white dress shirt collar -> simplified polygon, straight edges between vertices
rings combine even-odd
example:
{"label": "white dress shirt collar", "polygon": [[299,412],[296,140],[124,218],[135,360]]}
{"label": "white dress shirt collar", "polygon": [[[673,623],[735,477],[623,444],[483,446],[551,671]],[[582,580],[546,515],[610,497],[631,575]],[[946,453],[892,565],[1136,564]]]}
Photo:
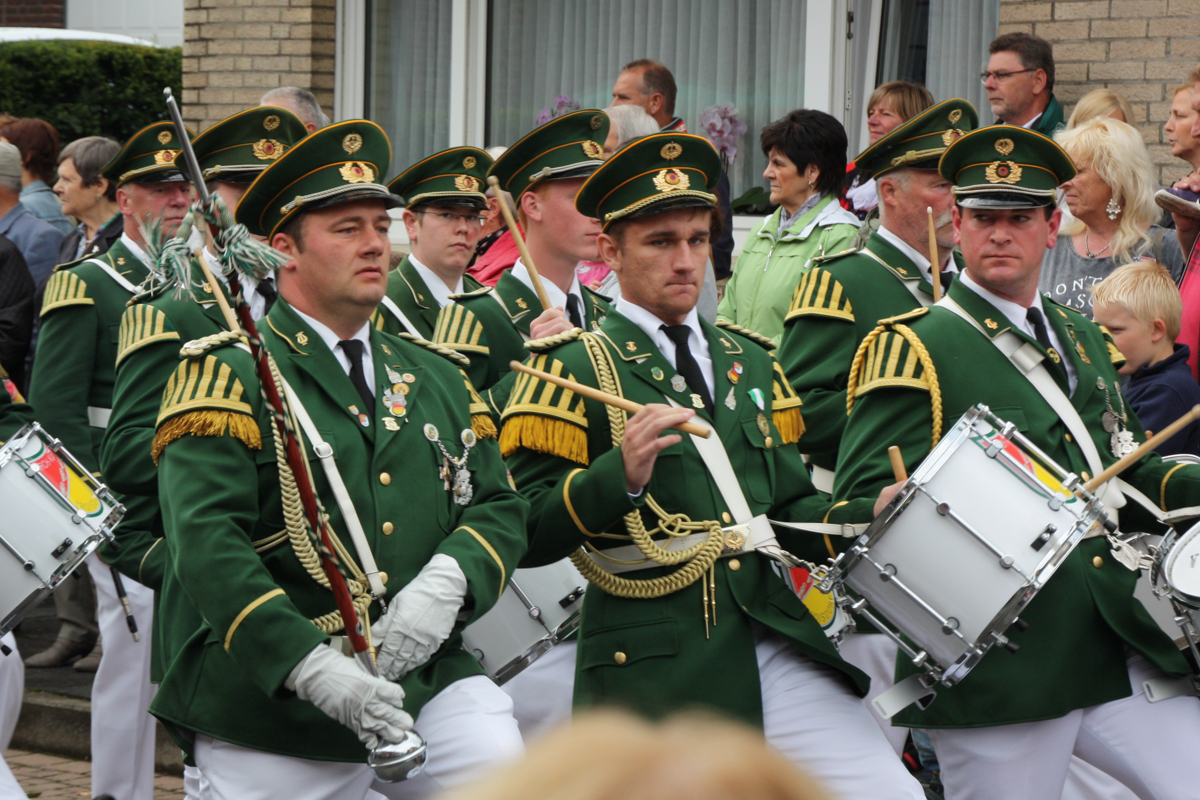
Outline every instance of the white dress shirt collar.
{"label": "white dress shirt collar", "polygon": [[[671,365],[677,368],[676,353],[676,346],[663,330],[664,322],[651,312],[639,306],[623,296],[616,301],[615,310],[620,313],[644,331]],[[688,347],[702,372],[708,388],[710,397],[714,397],[715,388],[713,373],[713,364],[708,343],[701,325],[698,313],[694,307],[688,314],[682,324],[689,328]]]}
{"label": "white dress shirt collar", "polygon": [[[323,323],[308,315],[293,306],[293,310],[320,338],[333,354],[348,377],[351,367],[349,357],[339,345],[341,339],[335,332]],[[375,394],[375,384],[372,352],[370,342],[370,326],[369,321],[351,338],[363,342],[364,350],[362,361],[367,384]]]}
{"label": "white dress shirt collar", "polygon": [[[897,235],[881,225],[876,233],[898,250],[914,264],[918,267],[923,277],[932,282],[932,276],[928,254],[923,254],[905,242]],[[957,267],[952,257],[947,263],[944,272],[949,273],[957,272]]]}
{"label": "white dress shirt collar", "polygon": [[450,302],[450,295],[462,294],[464,285],[463,278],[460,276],[456,286],[452,289],[447,286],[443,279],[432,270],[417,259],[414,254],[409,254],[408,259],[431,293],[438,308],[446,306]]}

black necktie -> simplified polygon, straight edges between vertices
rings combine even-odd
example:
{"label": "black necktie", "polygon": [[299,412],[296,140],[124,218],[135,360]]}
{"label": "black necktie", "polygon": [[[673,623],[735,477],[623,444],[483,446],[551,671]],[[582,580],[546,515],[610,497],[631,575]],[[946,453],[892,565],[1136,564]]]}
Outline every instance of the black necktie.
{"label": "black necktie", "polygon": [[351,381],[358,393],[364,405],[362,412],[366,414],[367,418],[371,420],[374,403],[374,397],[370,389],[365,376],[363,361],[364,346],[362,342],[356,339],[342,340],[339,344],[348,358],[351,365],[349,375]]}
{"label": "black necktie", "polygon": [[255,289],[256,293],[263,297],[265,301],[264,315],[269,312],[277,299],[278,295],[273,278],[268,276],[258,281]]}
{"label": "black necktie", "polygon": [[1069,384],[1064,367],[1061,363],[1062,354],[1058,353],[1051,343],[1045,321],[1040,308],[1033,306],[1027,310],[1027,319],[1034,329],[1035,337],[1040,345],[1049,352],[1054,353],[1059,356],[1057,360],[1051,355],[1049,367],[1051,373],[1059,383],[1065,386]]}
{"label": "black necktie", "polygon": [[567,309],[568,317],[573,326],[579,328],[584,327],[579,298],[575,295],[568,294],[567,301]]}
{"label": "black necktie", "polygon": [[941,284],[944,293],[948,291],[956,273],[949,271],[943,271],[939,273],[939,277]]}
{"label": "black necktie", "polygon": [[711,415],[713,411],[713,405],[706,381],[699,365],[690,350],[688,339],[692,329],[685,325],[668,326],[663,324],[662,329],[675,345],[675,356],[676,368],[691,390],[701,398],[704,407]]}

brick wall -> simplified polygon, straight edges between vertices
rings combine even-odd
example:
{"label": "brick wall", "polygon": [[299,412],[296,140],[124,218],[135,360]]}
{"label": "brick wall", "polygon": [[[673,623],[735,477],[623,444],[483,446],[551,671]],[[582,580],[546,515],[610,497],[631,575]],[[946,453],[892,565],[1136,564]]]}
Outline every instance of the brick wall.
{"label": "brick wall", "polygon": [[268,89],[290,85],[313,91],[326,113],[332,117],[334,78],[336,0],[185,0],[182,111],[186,122],[197,133],[220,119],[255,105]]}
{"label": "brick wall", "polygon": [[1200,0],[1068,0],[1049,2],[1042,0],[1000,0],[999,33],[1025,30],[1053,43],[1056,69],[1055,92],[1068,117],[1076,101],[1093,88],[1108,87],[1125,97],[1133,107],[1135,118],[1131,122],[1141,130],[1156,165],[1160,184],[1167,185],[1190,171],[1188,164],[1172,157],[1162,125],[1167,120],[1175,86],[1184,82],[1189,71],[1200,61]]}
{"label": "brick wall", "polygon": [[0,0],[0,27],[32,27],[63,28],[65,24],[65,0]]}

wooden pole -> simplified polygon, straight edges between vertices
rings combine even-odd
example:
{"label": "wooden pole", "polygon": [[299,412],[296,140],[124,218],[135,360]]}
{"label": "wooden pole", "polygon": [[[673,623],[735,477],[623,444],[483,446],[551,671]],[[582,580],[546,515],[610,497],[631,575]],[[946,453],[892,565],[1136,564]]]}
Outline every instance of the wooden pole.
{"label": "wooden pole", "polygon": [[546,292],[543,283],[530,255],[525,242],[511,211],[501,195],[501,190],[496,176],[489,176],[487,180],[489,186],[493,189],[507,226],[517,246],[522,262],[528,270],[535,291],[544,311],[550,309],[552,305]]}
{"label": "wooden pole", "polygon": [[[572,380],[541,371],[514,360],[509,363],[512,370],[522,372],[570,390],[580,395],[621,409],[634,415],[642,409],[643,405],[619,396],[611,394]],[[709,438],[710,430],[694,423],[685,421],[673,427],[681,431],[704,438]]]}
{"label": "wooden pole", "polygon": [[942,290],[940,278],[941,272],[940,262],[936,237],[936,229],[932,207],[927,207],[929,231],[929,244],[931,263],[932,294],[934,303],[940,302],[942,295]]}
{"label": "wooden pole", "polygon": [[898,446],[893,445],[888,448],[888,453],[896,482],[901,483],[906,481],[908,477],[903,459],[900,450]]}
{"label": "wooden pole", "polygon": [[1165,440],[1193,421],[1200,418],[1200,405],[1197,405],[1178,419],[1150,438],[1130,454],[1123,457],[1085,484],[1085,488],[1091,493],[1095,493],[1097,488],[1120,473],[1139,460]]}

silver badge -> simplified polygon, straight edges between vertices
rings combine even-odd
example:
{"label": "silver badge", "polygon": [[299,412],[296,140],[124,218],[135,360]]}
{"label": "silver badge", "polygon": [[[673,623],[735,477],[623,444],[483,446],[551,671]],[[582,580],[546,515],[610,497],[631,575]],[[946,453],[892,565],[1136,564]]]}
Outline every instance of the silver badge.
{"label": "silver badge", "polygon": [[737,403],[735,395],[735,387],[731,387],[724,401],[726,407],[731,410],[735,410]]}
{"label": "silver badge", "polygon": [[677,392],[683,392],[686,388],[686,382],[682,375],[676,374],[671,377],[670,382],[673,389]]}

